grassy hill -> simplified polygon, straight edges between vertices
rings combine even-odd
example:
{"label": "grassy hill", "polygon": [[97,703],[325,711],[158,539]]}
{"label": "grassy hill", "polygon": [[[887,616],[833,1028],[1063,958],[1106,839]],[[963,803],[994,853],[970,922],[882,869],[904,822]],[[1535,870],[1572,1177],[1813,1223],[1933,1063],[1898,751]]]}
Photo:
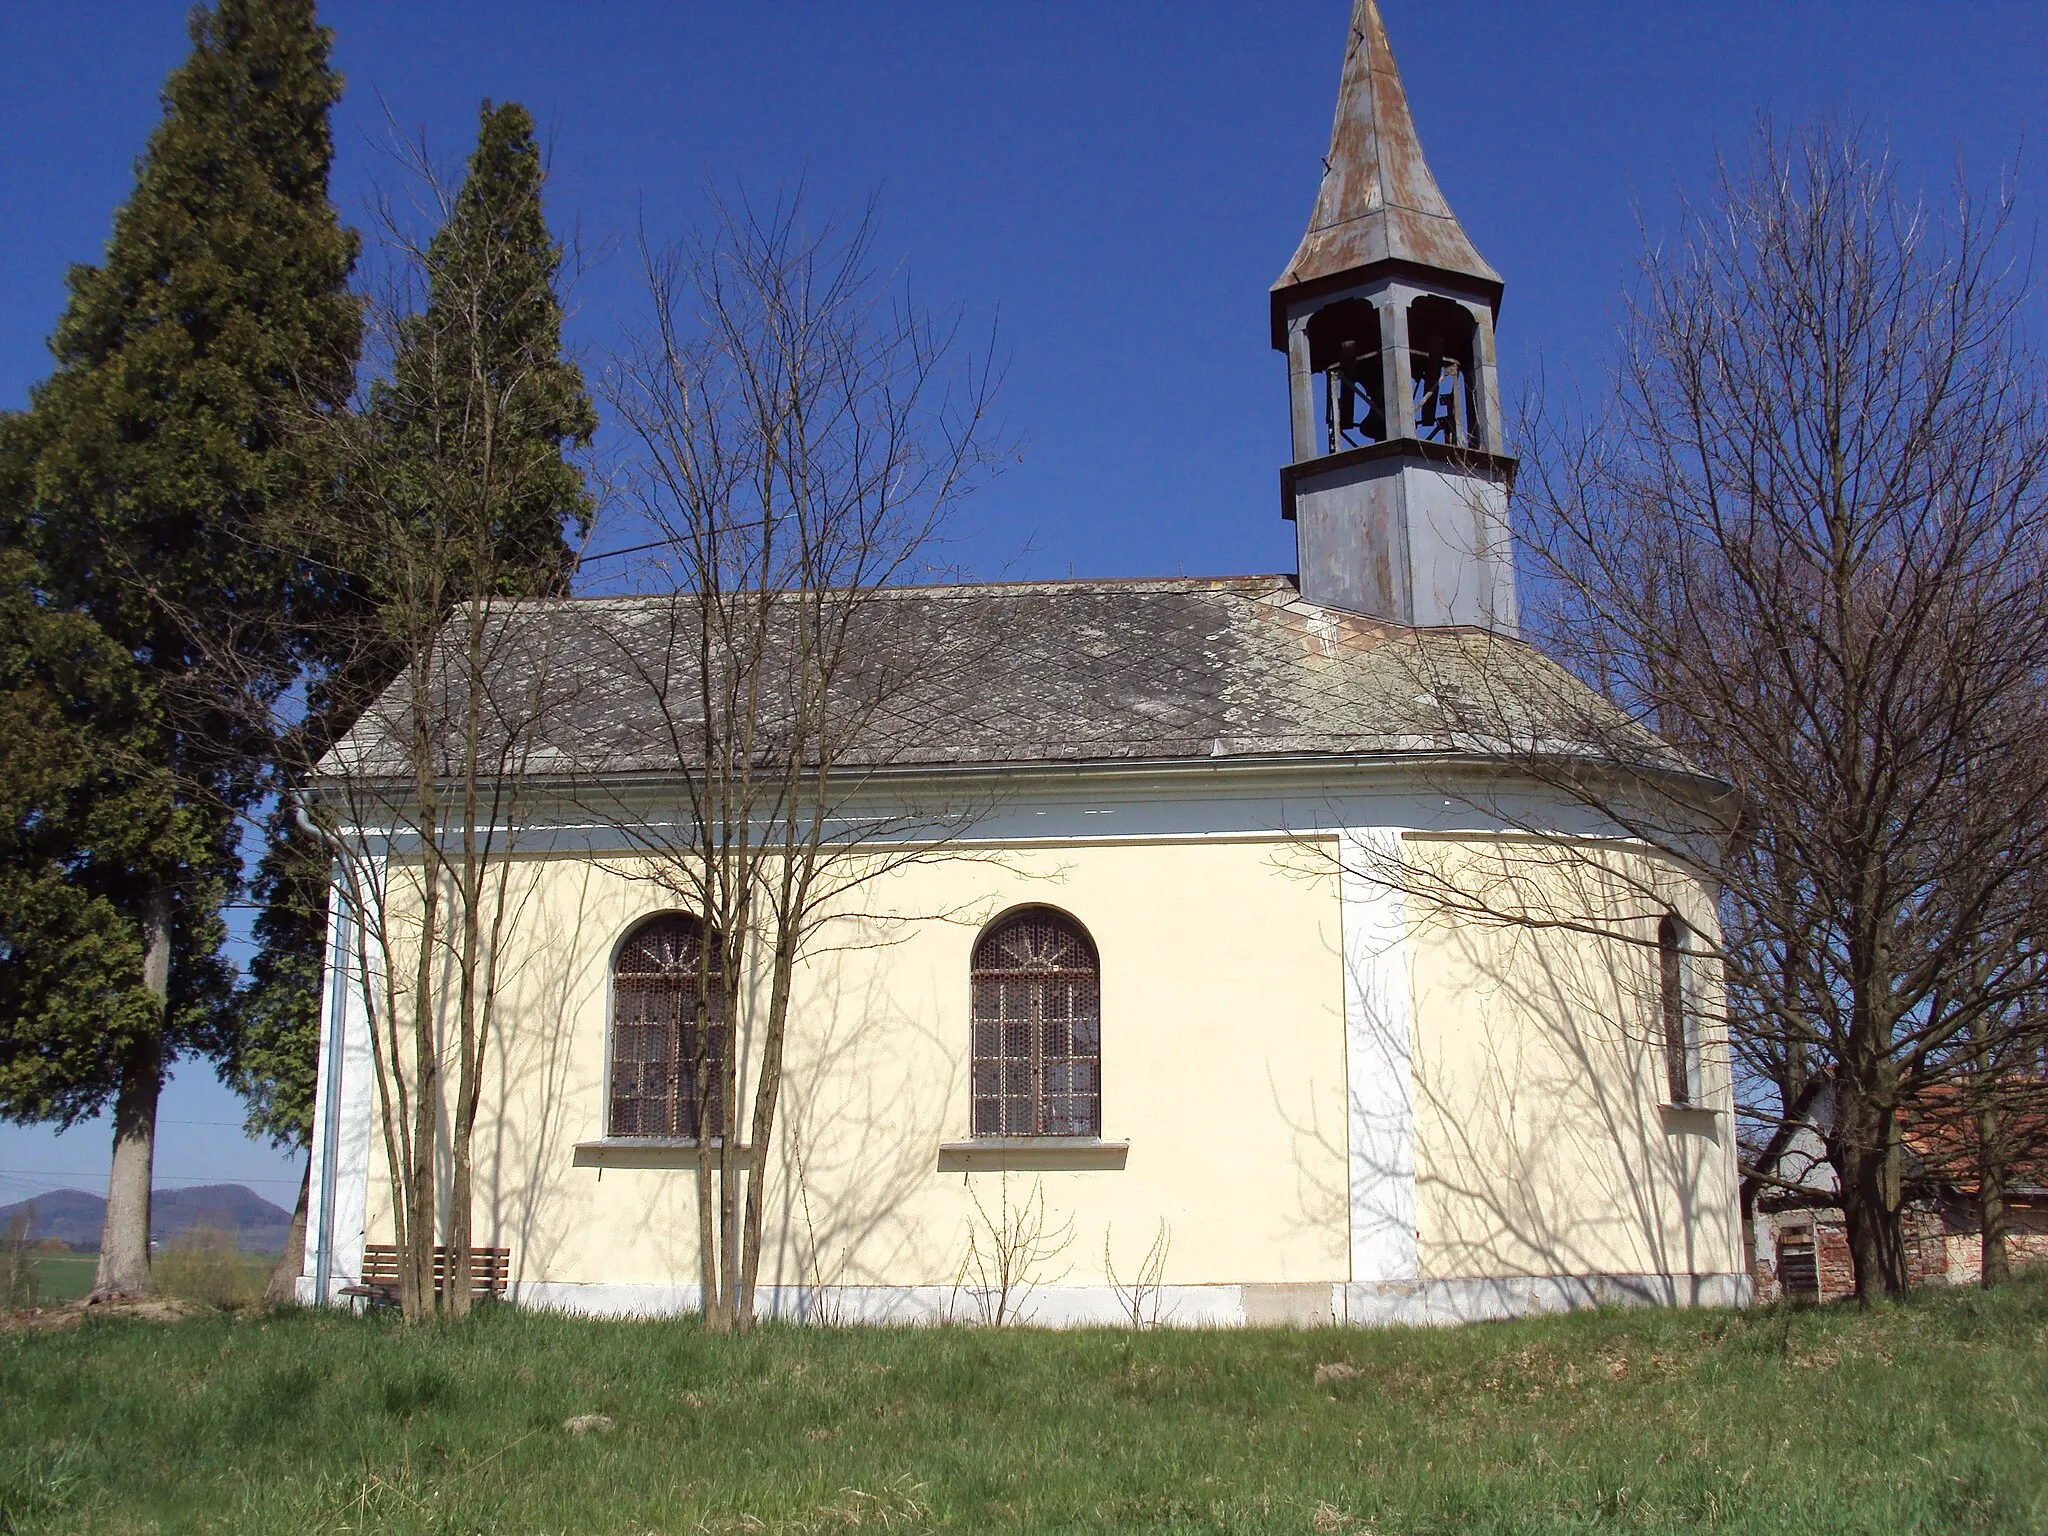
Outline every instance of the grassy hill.
{"label": "grassy hill", "polygon": [[[1609,1313],[1435,1332],[1038,1333],[989,1331],[770,1329],[746,1339],[708,1337],[690,1322],[596,1322],[492,1310],[463,1325],[407,1331],[387,1317],[225,1315],[168,1325],[116,1321],[0,1338],[0,1530],[70,1532],[349,1530],[623,1533],[915,1531],[1432,1532],[1467,1531],[2042,1532],[2048,1518],[2048,1282],[2038,1275],[1997,1293],[1925,1293],[1900,1306],[1716,1313]],[[611,1421],[580,1434],[564,1426],[585,1414]],[[1319,1364],[1357,1372],[1318,1384]]]}

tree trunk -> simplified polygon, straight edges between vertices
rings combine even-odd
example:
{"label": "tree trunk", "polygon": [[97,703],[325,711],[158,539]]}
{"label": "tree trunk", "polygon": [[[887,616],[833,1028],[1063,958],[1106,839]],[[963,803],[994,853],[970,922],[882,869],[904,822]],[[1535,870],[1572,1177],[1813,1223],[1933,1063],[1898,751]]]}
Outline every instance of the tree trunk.
{"label": "tree trunk", "polygon": [[1840,1090],[1837,1104],[1833,1154],[1854,1273],[1856,1299],[1866,1304],[1876,1296],[1899,1297],[1906,1288],[1904,1249],[1899,1217],[1898,1156],[1891,1108],[1852,1091]]}
{"label": "tree trunk", "polygon": [[[452,1141],[451,1196],[447,1224],[447,1251],[442,1306],[450,1318],[465,1318],[470,1311],[473,1287],[470,1259],[472,1236],[472,1127],[459,1117]],[[462,1063],[463,1076],[467,1076],[471,1065],[467,1059]]]}
{"label": "tree trunk", "polygon": [[[691,1066],[696,1106],[695,1133],[697,1148],[697,1200],[701,1315],[707,1331],[723,1331],[724,1315],[717,1241],[718,1183],[723,1157],[713,1146],[722,1125],[723,1108],[716,1122],[710,1112],[712,1084],[708,1052],[710,1022],[705,963],[700,962],[700,983],[695,1015],[695,1045]],[[708,956],[713,937],[707,933],[704,953]],[[734,1050],[728,1034],[727,1052]]]}
{"label": "tree trunk", "polygon": [[[163,1073],[163,1042],[160,1033],[134,1045],[125,1058],[115,1106],[113,1155],[97,1271],[89,1302],[142,1298],[156,1294],[150,1266],[150,1235],[155,1125]],[[160,1028],[167,1011],[172,942],[173,896],[167,887],[150,893],[143,910],[143,985],[157,1000]]]}
{"label": "tree trunk", "polygon": [[[434,1314],[437,1302],[434,1281],[434,1249],[438,1226],[436,1175],[437,1104],[440,1088],[430,1045],[417,1050],[415,1065],[416,1092],[412,1147],[413,1161],[406,1193],[408,1246],[401,1267],[401,1308],[408,1323],[422,1321]],[[432,1024],[424,1016],[417,1022],[422,1038],[431,1039]]]}
{"label": "tree trunk", "polygon": [[738,1144],[738,1032],[729,1026],[721,1069],[722,1084],[718,1160],[720,1177],[718,1210],[720,1332],[739,1328],[738,1295],[742,1167]]}
{"label": "tree trunk", "polygon": [[701,1116],[696,1152],[697,1175],[696,1192],[700,1287],[700,1312],[707,1329],[716,1330],[718,1323],[718,1277],[715,1240],[715,1189],[716,1171],[709,1138],[703,1131],[703,1120]]}
{"label": "tree trunk", "polygon": [[400,1253],[400,1302],[403,1317],[410,1323],[431,1317],[436,1305],[433,1253],[437,1228],[436,1149],[441,1094],[435,966],[439,933],[439,873],[429,863],[424,874],[423,907],[413,1003],[414,1101],[410,1147],[411,1161],[403,1197],[406,1208],[406,1237]]}
{"label": "tree trunk", "polygon": [[[464,739],[471,746],[465,757],[462,864],[454,889],[462,905],[457,987],[458,1060],[451,1140],[451,1180],[442,1307],[448,1316],[459,1319],[468,1316],[472,1294],[470,1263],[473,1214],[471,1160],[475,1115],[481,1086],[479,968],[481,961],[481,907],[491,886],[477,847],[478,792],[475,744],[478,740],[478,694],[472,690]],[[470,678],[483,678],[487,667],[480,652],[482,621],[486,606],[473,596],[468,606],[469,640],[466,665]],[[479,568],[484,568],[485,555],[478,550]],[[500,912],[503,906],[503,889],[498,887]]]}
{"label": "tree trunk", "polygon": [[450,1153],[451,1175],[443,1287],[442,1310],[453,1319],[468,1316],[472,1287],[470,1256],[472,1236],[472,1143],[480,1064],[475,1057],[475,949],[474,936],[476,897],[465,898],[464,937],[458,1003],[460,1016],[459,1056]]}
{"label": "tree trunk", "polygon": [[2009,1213],[2006,1196],[2007,1170],[2001,1115],[1997,1107],[1987,1101],[1980,1104],[1977,1112],[1979,1203],[1981,1243],[1980,1285],[1987,1290],[2010,1279],[2008,1244]]}
{"label": "tree trunk", "polygon": [[266,1285],[263,1302],[270,1307],[289,1305],[296,1300],[296,1283],[304,1268],[305,1242],[308,1218],[311,1168],[310,1159],[303,1174],[283,1252]]}
{"label": "tree trunk", "polygon": [[[782,1081],[787,1018],[795,955],[787,939],[777,944],[762,1061],[755,1090],[751,1135],[755,1157],[748,1184],[741,1252],[741,1269],[736,1312],[742,1326],[752,1326],[755,1320],[755,1298],[761,1253],[765,1201],[764,1188]],[[778,923],[778,933],[787,933],[787,923]]]}

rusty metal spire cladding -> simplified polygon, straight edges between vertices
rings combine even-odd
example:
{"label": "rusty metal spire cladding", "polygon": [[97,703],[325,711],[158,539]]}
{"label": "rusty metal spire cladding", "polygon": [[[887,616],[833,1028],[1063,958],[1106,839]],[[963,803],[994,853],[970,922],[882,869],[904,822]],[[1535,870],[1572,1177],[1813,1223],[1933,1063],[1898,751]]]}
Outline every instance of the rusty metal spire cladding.
{"label": "rusty metal spire cladding", "polygon": [[1373,0],[1355,0],[1330,148],[1314,212],[1300,245],[1272,291],[1277,346],[1283,305],[1307,286],[1381,267],[1401,266],[1461,277],[1496,302],[1503,280],[1478,253],[1443,196],[1425,160],[1379,10]]}

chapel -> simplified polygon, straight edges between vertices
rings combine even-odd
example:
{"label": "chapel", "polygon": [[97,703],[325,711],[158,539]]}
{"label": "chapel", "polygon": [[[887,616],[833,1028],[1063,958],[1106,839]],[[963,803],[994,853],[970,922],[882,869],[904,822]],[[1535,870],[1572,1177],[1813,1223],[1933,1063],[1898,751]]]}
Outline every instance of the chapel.
{"label": "chapel", "polygon": [[[821,946],[799,968],[785,1068],[789,1091],[773,1145],[748,1150],[773,1170],[758,1310],[786,1317],[911,1322],[974,1318],[993,1224],[1030,1209],[1041,1240],[1010,1315],[1049,1326],[1130,1323],[1134,1303],[1162,1325],[1440,1323],[1599,1304],[1742,1305],[1750,1295],[1740,1233],[1732,1080],[1710,956],[1717,891],[1529,768],[1580,751],[1599,700],[1519,636],[1508,457],[1494,353],[1504,281],[1475,247],[1429,170],[1375,0],[1354,0],[1328,157],[1308,227],[1267,297],[1292,440],[1277,496],[1299,552],[1295,574],[902,588],[883,593],[877,633],[968,658],[921,683],[876,782],[949,787],[977,809],[948,834],[948,856],[906,861],[863,891],[844,943]],[[701,951],[692,916],[635,871],[635,840],[534,793],[507,969],[476,1146],[475,1243],[500,1255],[508,1300],[593,1314],[662,1315],[697,1307],[696,1106],[680,1077],[679,990]],[[359,1286],[393,1229],[368,1003],[348,968],[364,947],[344,901],[334,902],[303,1299],[331,1299]],[[662,675],[660,630],[629,597],[522,602],[508,621],[588,670],[548,749],[658,806],[668,752],[659,716],[618,679]],[[374,766],[389,719],[372,710],[343,746]],[[977,664],[967,624],[1002,635],[1001,665]]]}

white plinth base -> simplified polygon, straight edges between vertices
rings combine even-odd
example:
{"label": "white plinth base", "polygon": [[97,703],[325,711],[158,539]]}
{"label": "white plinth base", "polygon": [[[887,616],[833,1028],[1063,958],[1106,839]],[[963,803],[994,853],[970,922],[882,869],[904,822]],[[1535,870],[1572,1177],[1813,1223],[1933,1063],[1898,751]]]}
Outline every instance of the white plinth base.
{"label": "white plinth base", "polygon": [[1371,1326],[1434,1326],[1552,1314],[1609,1306],[1744,1307],[1753,1301],[1753,1280],[1746,1274],[1718,1273],[1690,1275],[1533,1276],[1434,1280],[1408,1283],[1339,1286],[1341,1314],[1349,1324]]}
{"label": "white plinth base", "polygon": [[[1469,1278],[1381,1284],[1301,1283],[1162,1287],[1157,1305],[1144,1310],[1163,1327],[1291,1326],[1437,1326],[1560,1313],[1606,1306],[1743,1307],[1753,1301],[1753,1282],[1747,1274],[1528,1276],[1493,1279]],[[889,1325],[977,1324],[984,1320],[985,1308],[972,1291],[951,1287],[763,1287],[756,1299],[759,1315],[796,1323]],[[585,1316],[646,1318],[686,1315],[699,1309],[696,1285],[529,1282],[513,1287],[511,1299],[518,1305]],[[1012,1301],[1010,1317],[1023,1325],[1058,1328],[1130,1326],[1128,1304],[1111,1286],[1039,1286]]]}

